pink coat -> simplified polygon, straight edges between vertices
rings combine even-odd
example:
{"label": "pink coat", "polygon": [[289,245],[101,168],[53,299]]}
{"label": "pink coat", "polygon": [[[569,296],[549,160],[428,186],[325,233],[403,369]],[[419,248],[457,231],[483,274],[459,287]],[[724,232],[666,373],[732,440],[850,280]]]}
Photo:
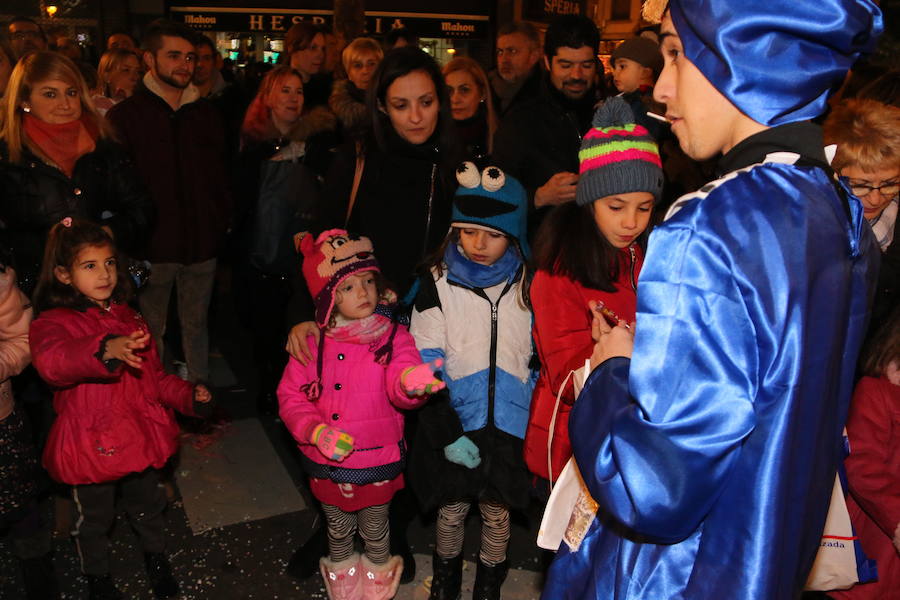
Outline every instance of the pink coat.
{"label": "pink coat", "polygon": [[[313,339],[308,340],[314,356],[306,367],[291,357],[277,390],[281,418],[297,442],[302,454],[315,465],[306,465],[309,472],[310,466],[323,465],[328,467],[359,470],[360,477],[373,468],[397,463],[401,460],[400,445],[403,440],[404,415],[400,410],[416,408],[426,401],[426,397],[408,397],[401,388],[400,375],[405,368],[421,364],[420,355],[406,327],[399,326],[394,338],[392,359],[386,367],[376,363],[371,348],[381,347],[384,338],[370,345],[337,341],[329,337],[325,338],[320,398],[312,403],[299,388],[316,378],[318,347]],[[308,440],[313,429],[322,422],[354,436],[354,451],[341,462],[332,461],[323,456]],[[392,478],[376,476],[375,481]]]}
{"label": "pink coat", "polygon": [[110,370],[101,360],[99,354],[104,338],[129,334],[136,330],[148,330],[146,323],[134,310],[123,304],[112,304],[109,312],[93,306],[84,310],[57,308],[42,313],[32,324],[30,334],[33,363],[40,375],[54,390],[53,406],[58,416],[51,429],[43,457],[44,466],[55,480],[70,484],[85,484],[112,481],[149,467],[160,468],[177,449],[178,426],[174,418],[173,409],[192,415],[193,385],[173,375],[165,374],[153,342],[143,354],[143,369],[137,370],[119,363]]}

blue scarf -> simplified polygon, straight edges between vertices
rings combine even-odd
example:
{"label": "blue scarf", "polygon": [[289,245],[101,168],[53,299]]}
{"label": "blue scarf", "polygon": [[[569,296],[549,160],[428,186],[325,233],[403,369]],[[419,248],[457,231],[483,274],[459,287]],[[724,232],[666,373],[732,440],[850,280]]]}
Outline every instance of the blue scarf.
{"label": "blue scarf", "polygon": [[491,265],[483,265],[469,260],[460,250],[457,243],[449,243],[444,254],[444,260],[448,269],[448,280],[476,288],[489,288],[502,282],[511,280],[516,274],[522,262],[520,255],[514,244],[511,242],[506,252],[501,258]]}

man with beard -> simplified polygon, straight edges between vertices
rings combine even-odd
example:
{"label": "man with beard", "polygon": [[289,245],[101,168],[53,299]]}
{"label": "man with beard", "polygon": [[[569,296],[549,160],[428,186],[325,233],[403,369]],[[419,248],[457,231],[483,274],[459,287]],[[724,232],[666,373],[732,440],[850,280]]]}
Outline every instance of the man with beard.
{"label": "man with beard", "polygon": [[539,94],[532,99],[520,102],[505,116],[494,140],[494,163],[520,180],[528,192],[532,209],[529,218],[529,237],[533,236],[543,217],[550,207],[574,200],[578,174],[578,155],[582,135],[589,129],[596,99],[594,85],[598,71],[597,53],[600,35],[592,20],[580,15],[565,15],[555,20],[547,30],[544,46],[544,61],[547,71]]}
{"label": "man with beard", "polygon": [[812,121],[826,110],[828,97],[862,53],[871,51],[883,27],[881,11],[871,0],[737,2],[733,0],[670,0],[661,24],[662,72],[653,91],[685,153],[698,161],[718,157],[718,179],[679,199],[652,233],[637,288],[636,324],[611,326],[598,314],[594,316],[592,370],[568,418],[575,463],[595,504],[593,510],[575,508],[555,559],[541,597],[550,600],[714,600],[799,599],[819,547],[843,447],[841,440],[878,265],[878,249],[859,200],[845,181],[838,181],[826,158],[821,128]]}
{"label": "man with beard", "polygon": [[188,379],[194,383],[208,380],[208,311],[216,267],[216,258],[230,219],[231,199],[225,165],[225,138],[220,115],[191,82],[196,63],[195,34],[184,26],[159,20],[150,26],[144,38],[146,49],[144,57],[148,71],[135,95],[114,106],[106,116],[118,131],[120,140],[131,151],[144,182],[149,188],[157,209],[157,221],[146,250],[146,258],[152,263],[152,276],[139,297],[140,306],[162,355],[162,344],[172,286],[176,286],[178,315]]}
{"label": "man with beard", "polygon": [[488,77],[495,96],[498,113],[502,116],[518,103],[533,97],[539,93],[543,71],[541,64],[540,36],[535,27],[527,22],[513,22],[503,26],[498,30],[496,48],[497,68],[489,73]]}

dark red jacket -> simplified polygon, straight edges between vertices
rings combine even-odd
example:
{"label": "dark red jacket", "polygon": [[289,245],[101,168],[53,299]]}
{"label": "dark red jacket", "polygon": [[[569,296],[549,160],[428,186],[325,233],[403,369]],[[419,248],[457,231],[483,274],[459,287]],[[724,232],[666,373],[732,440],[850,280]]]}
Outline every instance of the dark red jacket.
{"label": "dark red jacket", "polygon": [[219,113],[209,101],[202,99],[185,104],[175,111],[159,96],[142,86],[132,97],[119,103],[106,114],[117,131],[120,140],[132,155],[144,182],[149,189],[157,211],[157,220],[145,256],[152,262],[192,264],[216,257],[231,218],[232,202],[226,166],[225,134]]}
{"label": "dark red jacket", "polygon": [[109,312],[93,306],[84,310],[57,308],[42,313],[31,325],[30,340],[33,363],[41,377],[54,389],[53,404],[57,417],[51,429],[43,456],[44,467],[55,480],[75,485],[112,481],[149,467],[160,468],[177,449],[178,426],[174,419],[173,410],[192,415],[193,385],[179,378],[165,373],[153,342],[143,354],[144,362],[141,370],[126,367],[119,360],[108,366],[100,360],[103,341],[108,336],[128,335],[136,330],[149,331],[146,323],[134,310],[123,304],[112,304]]}
{"label": "dark red jacket", "polygon": [[893,545],[892,538],[900,522],[900,386],[894,385],[886,378],[863,377],[858,383],[851,403],[846,426],[851,451],[845,462],[850,493],[847,498],[848,513],[865,554],[877,562],[878,582],[855,586],[846,592],[828,592],[835,598],[859,600],[895,598],[900,590],[900,557]]}
{"label": "dark red jacket", "polygon": [[[615,283],[617,292],[607,292],[587,288],[565,276],[553,275],[543,270],[538,270],[531,284],[530,294],[534,315],[534,338],[541,365],[541,371],[533,395],[524,447],[525,461],[530,471],[548,480],[548,437],[556,403],[556,394],[569,372],[581,368],[592,353],[594,344],[591,335],[592,315],[587,303],[592,300],[601,301],[621,318],[629,322],[636,318],[636,283],[643,259],[643,253],[639,247],[634,246],[634,261],[628,248],[620,253],[620,277]],[[573,383],[570,377],[563,392],[558,406],[550,455],[555,482],[572,452],[568,430],[569,413],[575,401]]]}

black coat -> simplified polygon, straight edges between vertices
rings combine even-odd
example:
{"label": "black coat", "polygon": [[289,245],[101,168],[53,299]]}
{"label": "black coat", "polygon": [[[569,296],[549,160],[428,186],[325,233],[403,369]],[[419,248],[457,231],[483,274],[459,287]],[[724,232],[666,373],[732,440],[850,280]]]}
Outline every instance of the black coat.
{"label": "black coat", "polygon": [[[589,92],[583,101],[575,102],[568,100],[545,80],[539,95],[516,104],[504,117],[494,138],[493,163],[519,180],[526,189],[532,208],[536,189],[544,185],[555,174],[561,172],[579,173],[578,153],[583,135],[590,129],[594,103],[593,95]],[[529,232],[531,236],[549,207],[544,207],[529,217]]]}
{"label": "black coat", "polygon": [[[370,237],[383,272],[401,296],[412,286],[418,264],[439,246],[449,230],[452,200],[456,188],[455,169],[459,157],[446,157],[434,142],[414,147],[393,134],[388,138],[386,151],[379,150],[373,140],[366,144],[364,168],[354,205],[347,227],[350,231]],[[325,182],[322,204],[317,231],[344,226],[356,165],[356,144],[346,144],[338,153]]]}
{"label": "black coat", "polygon": [[227,157],[224,129],[219,111],[207,100],[201,99],[182,105],[175,111],[160,97],[142,85],[131,97],[115,105],[107,114],[125,146],[131,154],[156,206],[158,219],[149,239],[146,256],[151,262],[193,264],[205,261],[217,256],[232,216],[231,182],[226,171]]}
{"label": "black coat", "polygon": [[128,154],[118,145],[108,140],[99,139],[93,151],[82,156],[76,163],[71,179],[55,167],[47,164],[26,149],[20,161],[11,164],[6,146],[0,146],[0,218],[2,222],[4,242],[12,249],[16,263],[20,287],[29,294],[38,275],[49,228],[66,216],[89,219],[110,227],[121,251],[129,254],[142,247],[153,225],[155,214],[152,202]]}

